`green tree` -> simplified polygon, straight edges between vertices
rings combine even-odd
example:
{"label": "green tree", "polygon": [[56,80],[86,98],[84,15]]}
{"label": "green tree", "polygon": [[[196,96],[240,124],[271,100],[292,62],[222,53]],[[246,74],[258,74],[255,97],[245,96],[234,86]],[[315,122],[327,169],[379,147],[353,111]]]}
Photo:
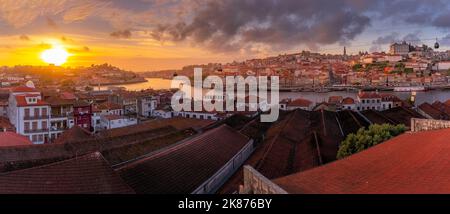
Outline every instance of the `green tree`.
{"label": "green tree", "polygon": [[337,156],[338,159],[342,159],[349,156],[357,153],[384,142],[388,140],[405,132],[406,130],[406,126],[402,124],[394,126],[395,125],[386,124],[380,125],[376,124],[371,126],[367,129],[363,128],[359,129],[357,133],[353,134],[349,134],[343,142],[341,142]]}
{"label": "green tree", "polygon": [[357,64],[353,65],[352,69],[355,71],[356,71],[360,70],[363,66],[360,64]]}
{"label": "green tree", "polygon": [[409,74],[414,72],[413,68],[405,68],[404,70],[406,74]]}

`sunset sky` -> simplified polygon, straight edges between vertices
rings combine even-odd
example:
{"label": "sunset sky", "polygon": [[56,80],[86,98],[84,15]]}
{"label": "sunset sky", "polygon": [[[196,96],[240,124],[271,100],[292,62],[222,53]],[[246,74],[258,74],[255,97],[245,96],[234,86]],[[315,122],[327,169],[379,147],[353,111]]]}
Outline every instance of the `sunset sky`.
{"label": "sunset sky", "polygon": [[288,53],[298,52],[303,49],[327,53],[341,53],[344,45],[350,53],[356,53],[361,50],[368,51],[382,51],[387,49],[389,43],[405,39],[417,43],[434,44],[434,38],[439,38],[444,51],[450,46],[450,5],[449,1],[427,0],[314,0],[122,0],[0,0],[0,65],[46,65],[39,57],[42,52],[55,46],[64,47],[71,55],[65,66],[81,66],[106,62],[128,70],[141,71],[178,68],[190,64],[214,62],[225,62]]}

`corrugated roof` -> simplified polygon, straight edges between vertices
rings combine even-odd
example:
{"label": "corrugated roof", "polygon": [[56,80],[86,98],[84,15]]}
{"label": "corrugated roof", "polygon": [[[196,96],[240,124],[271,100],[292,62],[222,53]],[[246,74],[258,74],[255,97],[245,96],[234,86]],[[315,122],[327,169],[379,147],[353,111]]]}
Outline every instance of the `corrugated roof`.
{"label": "corrugated roof", "polygon": [[0,193],[5,194],[95,194],[124,194],[135,193],[132,189],[124,183],[122,179],[113,171],[109,165],[99,153],[93,153],[81,157],[33,168],[17,171],[0,175]]}
{"label": "corrugated roof", "polygon": [[148,157],[126,166],[117,169],[122,177],[137,193],[163,194],[188,194],[192,192],[213,175],[243,148],[249,140],[246,136],[242,135],[226,125],[220,127],[209,131],[179,145],[160,152],[152,156]]}

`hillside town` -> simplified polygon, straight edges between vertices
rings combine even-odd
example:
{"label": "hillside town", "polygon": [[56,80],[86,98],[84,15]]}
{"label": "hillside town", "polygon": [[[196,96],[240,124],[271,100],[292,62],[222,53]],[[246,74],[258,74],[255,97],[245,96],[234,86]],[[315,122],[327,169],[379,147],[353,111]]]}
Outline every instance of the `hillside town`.
{"label": "hillside town", "polygon": [[[177,89],[155,90],[151,88],[133,91],[118,87],[96,88],[95,83],[110,85],[112,81],[128,77],[127,81],[139,81],[142,77],[106,64],[87,68],[93,73],[92,82],[87,81],[87,73],[76,69],[52,67],[47,74],[38,68],[29,67],[21,72],[10,72],[25,67],[5,68],[1,71],[0,107],[0,193],[107,193],[170,194],[331,193],[416,193],[449,192],[448,188],[438,187],[439,182],[448,181],[448,174],[440,176],[442,166],[432,165],[438,156],[449,156],[438,149],[444,145],[450,126],[450,101],[417,102],[417,92],[424,90],[445,90],[449,82],[449,52],[436,52],[426,46],[414,47],[405,43],[392,44],[390,53],[361,53],[355,56],[347,55],[344,48],[344,55],[324,55],[307,52],[222,65],[210,64],[215,68],[205,71],[221,76],[239,76],[279,75],[284,89],[296,92],[309,91],[326,94],[326,90],[345,90],[355,93],[355,97],[330,95],[322,102],[295,97],[282,99],[275,104],[261,98],[251,99],[251,94],[245,97],[245,111],[230,110],[216,111],[175,111],[170,103]],[[375,148],[350,148],[352,156],[341,160],[343,144],[352,136],[363,133],[367,129],[380,129],[391,126],[398,127],[401,132],[390,134]],[[252,109],[252,100],[280,108],[280,116],[277,121],[270,123],[259,122],[263,109]],[[386,184],[376,179],[380,170],[391,171],[396,163],[404,168],[391,175],[391,183]],[[361,171],[375,183],[367,188],[364,176],[355,181],[350,174]],[[428,152],[429,158],[419,166],[413,164],[420,162],[420,151]],[[402,99],[389,90],[400,90],[408,94],[408,99]],[[423,178],[428,172],[437,175],[435,183]],[[224,102],[235,102],[236,97],[224,96]],[[324,179],[337,174],[341,179]],[[410,145],[420,149],[411,151]],[[391,155],[399,155],[394,161]],[[47,81],[48,76],[55,79]],[[421,144],[426,138],[427,144]]]}
{"label": "hillside town", "polygon": [[180,70],[171,71],[151,72],[144,74],[149,77],[157,77],[170,78],[175,75],[193,76],[193,67],[202,67],[205,75],[230,76],[280,76],[281,90],[294,91],[314,91],[318,92],[347,89],[370,89],[377,88],[383,90],[424,90],[449,87],[450,76],[450,51],[439,51],[425,45],[415,46],[405,42],[391,44],[389,52],[376,52],[372,53],[360,52],[356,55],[348,55],[345,46],[341,55],[321,54],[305,51],[294,54],[287,54],[261,59],[253,59],[244,61],[223,64],[219,63],[212,63],[205,65],[187,66]]}

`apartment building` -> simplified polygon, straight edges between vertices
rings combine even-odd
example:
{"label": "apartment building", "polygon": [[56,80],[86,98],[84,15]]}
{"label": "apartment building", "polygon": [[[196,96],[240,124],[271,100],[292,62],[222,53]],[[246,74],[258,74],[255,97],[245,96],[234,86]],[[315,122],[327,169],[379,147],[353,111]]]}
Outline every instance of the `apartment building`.
{"label": "apartment building", "polygon": [[50,113],[50,105],[42,99],[41,93],[34,88],[30,87],[23,86],[12,89],[9,97],[8,116],[10,121],[16,128],[16,133],[26,136],[35,144],[41,144],[49,142]]}

